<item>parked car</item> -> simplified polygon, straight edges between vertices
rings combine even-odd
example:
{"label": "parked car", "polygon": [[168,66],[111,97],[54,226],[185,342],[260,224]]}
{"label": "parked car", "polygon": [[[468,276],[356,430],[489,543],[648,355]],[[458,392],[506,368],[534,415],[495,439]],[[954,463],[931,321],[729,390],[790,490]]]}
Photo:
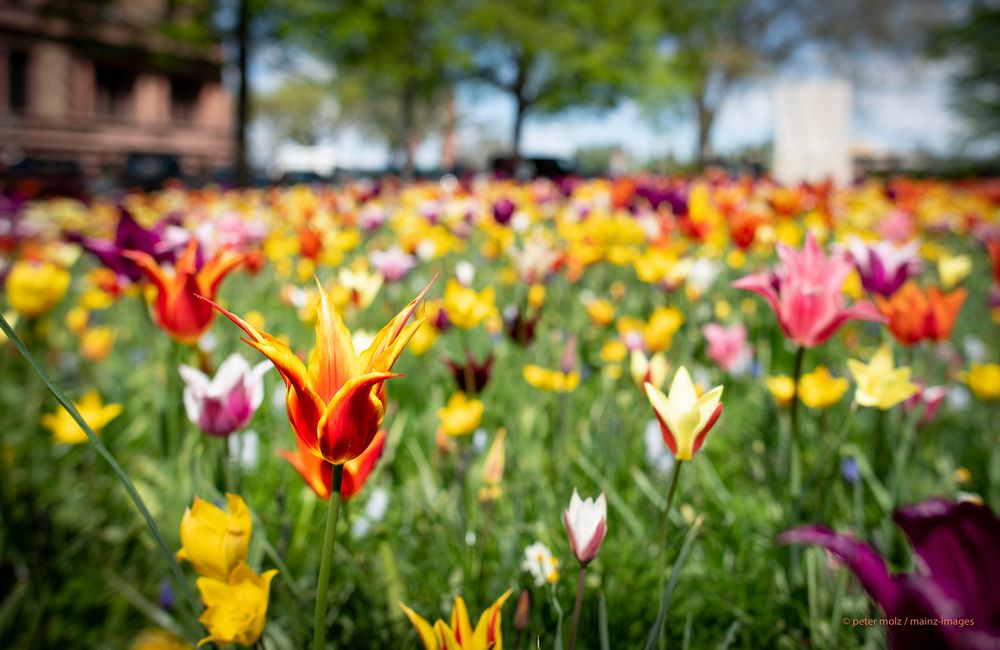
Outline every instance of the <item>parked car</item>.
{"label": "parked car", "polygon": [[133,153],[128,156],[122,176],[122,185],[127,188],[137,188],[147,191],[160,190],[168,180],[183,179],[178,158],[173,154],[153,153]]}
{"label": "parked car", "polygon": [[518,159],[508,156],[493,158],[490,165],[493,173],[499,176],[525,180],[535,178],[561,178],[576,174],[576,165],[571,161],[557,158],[535,157],[523,157]]}
{"label": "parked car", "polygon": [[34,198],[43,198],[56,196],[81,197],[85,195],[85,184],[82,172],[77,162],[72,160],[27,158],[5,170],[3,176],[7,185],[18,190],[21,194]]}

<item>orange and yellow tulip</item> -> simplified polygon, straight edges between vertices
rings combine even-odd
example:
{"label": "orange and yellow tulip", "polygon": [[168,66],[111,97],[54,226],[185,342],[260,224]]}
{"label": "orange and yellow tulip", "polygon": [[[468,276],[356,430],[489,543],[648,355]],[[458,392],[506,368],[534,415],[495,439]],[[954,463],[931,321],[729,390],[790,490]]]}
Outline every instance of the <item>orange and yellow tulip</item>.
{"label": "orange and yellow tulip", "polygon": [[512,591],[508,590],[483,612],[474,630],[464,601],[459,595],[455,599],[449,625],[438,619],[433,626],[426,620],[402,603],[399,604],[415,628],[426,650],[502,650],[501,621],[501,608]]}
{"label": "orange and yellow tulip", "polygon": [[316,345],[305,365],[286,344],[212,302],[205,300],[243,330],[249,336],[243,340],[266,356],[278,370],[285,382],[287,415],[299,441],[308,452],[332,464],[341,465],[360,456],[370,447],[384,416],[386,400],[385,381],[402,375],[390,372],[393,365],[423,321],[420,317],[406,325],[430,287],[429,285],[378,333],[368,348],[359,353],[354,350],[351,334],[330,302],[324,289],[320,285],[316,324]]}
{"label": "orange and yellow tulip", "polygon": [[153,313],[157,324],[176,340],[183,343],[194,343],[209,329],[214,313],[210,305],[196,298],[200,295],[213,301],[220,284],[229,273],[244,262],[244,255],[224,249],[205,262],[199,270],[196,261],[198,241],[192,239],[179,257],[172,273],[162,268],[151,255],[138,251],[126,251],[122,254],[134,261],[150,280],[156,291]]}

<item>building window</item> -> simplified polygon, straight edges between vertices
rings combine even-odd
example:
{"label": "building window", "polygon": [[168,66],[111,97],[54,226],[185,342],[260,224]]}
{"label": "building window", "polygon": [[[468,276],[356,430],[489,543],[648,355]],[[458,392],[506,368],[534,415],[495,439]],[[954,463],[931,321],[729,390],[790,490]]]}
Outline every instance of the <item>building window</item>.
{"label": "building window", "polygon": [[95,72],[95,89],[94,100],[95,112],[100,114],[124,117],[133,116],[133,92],[135,81],[135,74],[128,70],[111,66],[97,65]]}
{"label": "building window", "polygon": [[20,51],[11,51],[8,60],[8,99],[9,107],[12,113],[23,113],[27,107],[27,94],[28,56],[26,52]]}
{"label": "building window", "polygon": [[171,109],[171,117],[174,121],[185,122],[192,122],[196,120],[198,104],[201,91],[201,85],[199,81],[182,78],[172,77],[170,81]]}

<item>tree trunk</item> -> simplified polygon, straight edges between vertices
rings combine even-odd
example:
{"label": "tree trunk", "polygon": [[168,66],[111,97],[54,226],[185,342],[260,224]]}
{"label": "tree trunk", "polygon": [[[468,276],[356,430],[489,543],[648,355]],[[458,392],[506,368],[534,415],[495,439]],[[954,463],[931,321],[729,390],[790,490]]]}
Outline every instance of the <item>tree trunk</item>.
{"label": "tree trunk", "polygon": [[526,88],[529,69],[532,64],[532,59],[525,55],[520,55],[516,61],[517,69],[516,77],[509,89],[515,99],[516,104],[511,147],[511,152],[515,168],[521,157],[521,140],[523,124],[527,111],[532,103],[526,96]]}
{"label": "tree trunk", "polygon": [[410,181],[414,178],[415,166],[414,155],[417,142],[415,131],[416,115],[416,89],[412,83],[407,83],[404,87],[401,99],[401,119],[400,123],[403,160],[401,170],[401,177],[404,182]]}
{"label": "tree trunk", "polygon": [[235,179],[238,186],[243,187],[249,184],[250,180],[247,146],[247,127],[249,119],[249,83],[248,74],[249,44],[250,0],[240,0],[237,28],[239,87],[238,85],[235,146],[236,151],[235,172]]}
{"label": "tree trunk", "polygon": [[528,108],[527,102],[519,95],[516,100],[516,109],[512,137],[512,157],[516,164],[521,158],[521,139],[524,119]]}
{"label": "tree trunk", "polygon": [[704,96],[700,95],[695,98],[697,125],[697,161],[700,166],[704,166],[712,156],[711,135],[716,112],[714,107],[709,106]]}
{"label": "tree trunk", "polygon": [[454,90],[449,90],[443,109],[444,121],[442,130],[441,170],[447,172],[453,171],[457,168],[459,150],[457,132],[458,118],[457,114]]}

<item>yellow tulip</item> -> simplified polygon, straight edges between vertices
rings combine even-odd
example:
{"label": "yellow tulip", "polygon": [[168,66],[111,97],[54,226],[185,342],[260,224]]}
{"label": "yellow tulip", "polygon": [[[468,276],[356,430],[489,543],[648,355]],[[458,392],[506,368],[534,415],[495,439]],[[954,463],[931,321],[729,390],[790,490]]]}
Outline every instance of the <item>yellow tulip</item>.
{"label": "yellow tulip", "polygon": [[715,387],[699,397],[697,389],[685,367],[681,366],[675,375],[670,387],[669,395],[665,395],[660,389],[649,383],[644,384],[645,390],[660,425],[664,440],[670,450],[678,461],[689,461],[701,447],[709,430],[713,427],[722,411],[721,397],[723,392],[723,386]]}
{"label": "yellow tulip", "polygon": [[223,580],[211,577],[199,577],[196,582],[206,609],[199,619],[209,634],[199,642],[199,646],[210,642],[218,644],[234,643],[248,647],[256,643],[264,630],[268,605],[270,583],[278,571],[272,569],[258,576],[244,561],[240,561],[230,574]]}
{"label": "yellow tulip", "polygon": [[680,310],[674,307],[659,307],[653,313],[643,329],[643,339],[651,352],[660,352],[669,348],[672,343],[672,338],[684,322],[684,315]]}
{"label": "yellow tulip", "polygon": [[6,281],[6,293],[10,308],[25,317],[32,318],[43,316],[54,308],[64,298],[70,282],[70,275],[65,269],[49,262],[37,262],[19,261],[12,266]]}
{"label": "yellow tulip", "polygon": [[487,288],[478,293],[474,290],[464,286],[453,279],[447,283],[444,293],[443,305],[449,320],[453,325],[462,329],[472,329],[495,313],[495,293],[492,287]]}
{"label": "yellow tulip", "polygon": [[574,371],[567,373],[560,370],[551,370],[533,364],[524,367],[523,374],[525,381],[534,388],[546,391],[564,393],[572,392],[578,386],[580,378],[579,373]]}
{"label": "yellow tulip", "polygon": [[612,364],[622,362],[628,355],[628,348],[623,342],[617,339],[613,339],[606,342],[602,347],[600,351],[600,358],[606,363]]}
{"label": "yellow tulip", "polygon": [[970,369],[965,379],[966,382],[975,396],[979,399],[985,401],[994,401],[1000,399],[1000,365],[993,363],[988,364],[973,364]]}
{"label": "yellow tulip", "polygon": [[[98,433],[112,420],[122,412],[122,404],[103,404],[101,397],[96,391],[90,391],[83,396],[79,402],[73,401],[74,405],[84,420],[94,433]],[[55,413],[41,415],[41,424],[52,432],[55,443],[77,444],[89,441],[86,434],[68,412],[60,406]]]}
{"label": "yellow tulip", "polygon": [[102,360],[107,357],[113,346],[116,336],[116,332],[111,327],[103,326],[87,328],[81,338],[80,347],[81,355],[84,359],[94,362]]}
{"label": "yellow tulip", "polygon": [[716,319],[723,321],[728,320],[732,313],[732,307],[730,303],[723,299],[719,299],[714,304],[714,312]]}
{"label": "yellow tulip", "polygon": [[68,330],[75,334],[80,335],[86,330],[89,319],[89,311],[82,307],[76,306],[68,311],[65,318],[65,324]]}
{"label": "yellow tulip", "polygon": [[795,393],[795,385],[791,377],[785,376],[771,376],[766,379],[766,385],[780,407],[786,407],[790,405]]}
{"label": "yellow tulip", "polygon": [[949,290],[964,280],[972,272],[972,259],[967,255],[944,255],[937,261],[938,273],[942,285],[945,290]]}
{"label": "yellow tulip", "polygon": [[532,308],[536,310],[540,309],[545,302],[546,294],[546,289],[544,285],[536,283],[531,286],[528,293],[528,305]]}
{"label": "yellow tulip", "polygon": [[227,493],[227,512],[207,501],[195,497],[192,507],[185,511],[180,527],[181,548],[176,559],[188,561],[200,575],[224,581],[238,564],[246,561],[252,529],[252,522],[248,507],[239,495]]}
{"label": "yellow tulip", "polygon": [[129,646],[129,650],[190,650],[190,644],[175,635],[163,630],[155,629],[150,629],[142,632],[136,637]]}
{"label": "yellow tulip", "polygon": [[493,501],[499,498],[503,492],[501,487],[505,463],[505,449],[506,429],[501,428],[497,433],[487,453],[483,468],[483,485],[478,494],[480,501]]}
{"label": "yellow tulip", "polygon": [[602,326],[606,326],[612,322],[616,310],[610,301],[603,299],[595,299],[586,303],[585,308],[592,321],[597,325]]}
{"label": "yellow tulip", "polygon": [[848,359],[847,363],[856,383],[855,401],[860,405],[887,410],[907,399],[917,392],[918,386],[910,381],[911,371],[909,367],[895,368],[891,348],[884,343],[876,352],[867,365],[856,359]]}
{"label": "yellow tulip", "polygon": [[457,392],[450,397],[446,406],[438,410],[438,417],[440,421],[440,430],[448,436],[459,436],[468,434],[474,431],[480,424],[485,406],[479,399],[469,398],[462,392]]}
{"label": "yellow tulip", "polygon": [[426,620],[402,603],[399,604],[415,628],[426,650],[502,650],[501,619],[501,610],[512,590],[508,590],[483,612],[474,630],[464,601],[459,595],[454,601],[450,625],[439,619],[433,626]]}
{"label": "yellow tulip", "polygon": [[803,404],[810,408],[821,409],[828,408],[838,403],[849,387],[848,380],[842,377],[833,377],[826,367],[820,366],[811,372],[803,375],[800,379],[798,389],[798,394]]}

